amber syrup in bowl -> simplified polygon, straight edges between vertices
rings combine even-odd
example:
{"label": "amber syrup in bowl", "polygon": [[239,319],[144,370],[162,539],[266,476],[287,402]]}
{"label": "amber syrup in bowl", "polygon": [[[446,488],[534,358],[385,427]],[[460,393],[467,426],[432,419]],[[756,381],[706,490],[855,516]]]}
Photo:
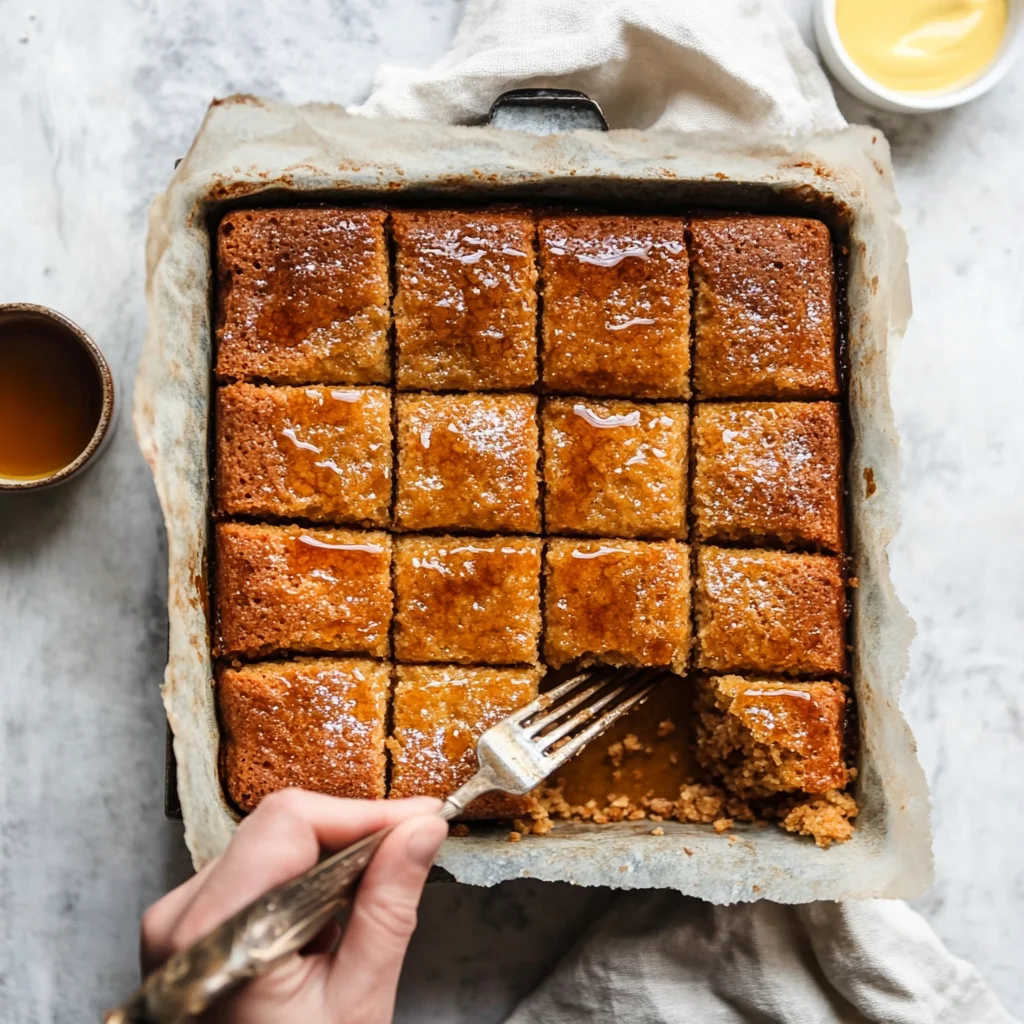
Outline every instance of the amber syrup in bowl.
{"label": "amber syrup in bowl", "polygon": [[113,411],[113,386],[109,368],[96,346],[82,330],[59,314],[42,307],[21,304],[0,306],[0,491],[31,489],[60,482],[78,472],[98,453],[109,430]]}

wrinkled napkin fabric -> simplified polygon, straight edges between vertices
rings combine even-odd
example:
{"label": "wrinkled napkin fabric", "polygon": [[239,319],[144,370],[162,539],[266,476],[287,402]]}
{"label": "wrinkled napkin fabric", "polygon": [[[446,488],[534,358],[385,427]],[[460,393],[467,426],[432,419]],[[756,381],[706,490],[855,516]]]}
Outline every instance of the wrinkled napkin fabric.
{"label": "wrinkled napkin fabric", "polygon": [[505,1024],[593,1024],[740,1024],[776,1022],[803,1024],[883,1022],[887,1024],[1014,1024],[971,965],[949,954],[920,915],[899,901],[825,902],[790,907],[766,902],[717,907],[673,892],[623,892],[535,990],[523,998]]}
{"label": "wrinkled napkin fabric", "polygon": [[[783,906],[766,902],[716,907],[670,891],[623,892],[539,986],[522,1000],[506,1024],[573,1024],[614,1021],[618,1024],[717,1024],[778,1021],[788,1024],[879,1021],[893,1024],[1014,1024],[971,965],[949,954],[920,915],[896,900]],[[351,113],[467,124],[482,119],[500,92],[527,85],[581,89],[600,103],[612,127],[683,130],[741,130],[800,135],[845,126],[827,79],[781,5],[768,0],[470,0],[450,51],[428,69],[380,68],[370,98]]]}
{"label": "wrinkled napkin fabric", "polygon": [[845,126],[826,77],[778,0],[469,0],[450,51],[426,70],[381,66],[367,102],[350,110],[358,114],[468,124],[484,118],[493,100],[506,89],[530,86],[579,88],[600,103],[612,128],[688,130],[746,129],[779,134],[805,134]]}

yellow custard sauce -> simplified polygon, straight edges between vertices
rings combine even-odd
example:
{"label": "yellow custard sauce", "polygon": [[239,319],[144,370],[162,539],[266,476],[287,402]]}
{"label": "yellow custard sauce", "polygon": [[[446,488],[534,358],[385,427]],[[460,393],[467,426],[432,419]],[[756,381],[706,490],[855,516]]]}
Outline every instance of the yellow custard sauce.
{"label": "yellow custard sauce", "polygon": [[980,76],[997,55],[1007,26],[1008,0],[836,0],[836,22],[839,35],[850,58],[864,73],[883,86],[902,92],[938,92],[950,90],[967,84]]}

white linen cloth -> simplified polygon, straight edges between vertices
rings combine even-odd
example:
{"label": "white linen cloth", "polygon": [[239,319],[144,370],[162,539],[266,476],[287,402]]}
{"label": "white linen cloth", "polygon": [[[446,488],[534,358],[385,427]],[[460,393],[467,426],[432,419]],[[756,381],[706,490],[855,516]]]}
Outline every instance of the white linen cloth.
{"label": "white linen cloth", "polygon": [[735,1024],[781,1022],[788,1024],[866,1024],[1013,1024],[1014,1019],[1000,1005],[971,965],[951,955],[920,916],[900,901],[879,900],[787,906],[765,902],[718,907],[675,893],[651,891],[621,893],[599,920],[535,990],[522,1000],[505,1024],[597,1024]]}
{"label": "white linen cloth", "polygon": [[[949,953],[921,917],[900,901],[784,906],[765,902],[717,907],[670,891],[621,892],[601,918],[511,1015],[506,1024],[613,1022],[617,1024],[730,1024],[777,1021],[789,1024],[878,1021],[895,1024],[1014,1024],[972,966]],[[469,0],[451,50],[427,70],[382,66],[369,99],[352,113],[455,123],[479,121],[501,91],[526,85],[581,89],[600,103],[612,127],[688,130],[744,129],[798,135],[845,126],[826,77],[779,2],[762,0]]]}
{"label": "white linen cloth", "polygon": [[611,127],[699,130],[747,129],[782,134],[804,134],[844,126],[827,78],[777,0],[467,0],[464,16],[450,51],[425,71],[382,65],[369,98],[352,113],[461,124],[481,119],[502,90],[530,85],[581,89],[601,104]]}

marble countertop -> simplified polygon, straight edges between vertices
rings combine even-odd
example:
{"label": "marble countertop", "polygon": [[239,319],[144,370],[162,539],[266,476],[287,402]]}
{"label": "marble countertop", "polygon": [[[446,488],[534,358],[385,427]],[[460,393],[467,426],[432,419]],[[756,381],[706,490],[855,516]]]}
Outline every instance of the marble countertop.
{"label": "marble countertop", "polygon": [[[847,117],[880,126],[890,139],[910,240],[916,315],[896,363],[892,391],[904,445],[904,520],[890,554],[897,588],[920,626],[903,700],[933,789],[937,879],[917,905],[952,950],[974,961],[1010,1009],[1024,1008],[1024,859],[1019,780],[1024,764],[1024,511],[1024,418],[1019,411],[1024,385],[1024,196],[1018,184],[1024,141],[1024,62],[993,94],[957,111],[914,117],[878,114],[840,96]],[[190,872],[179,826],[162,819],[163,715],[157,690],[163,666],[166,621],[164,538],[151,480],[124,415],[110,452],[91,474],[60,491],[0,500],[0,1014],[11,1021],[58,1022],[89,1019],[135,982],[136,923],[143,907]],[[287,99],[353,102],[365,95],[379,61],[423,65],[442,52],[462,12],[459,0],[319,0],[297,9],[265,2],[7,0],[0,48],[0,301],[34,301],[58,307],[89,330],[108,354],[127,399],[144,329],[143,246],[147,205],[184,152],[211,97],[244,90]],[[428,890],[401,989],[400,1020],[497,1021],[607,902],[609,893],[523,881],[486,891],[444,884]],[[790,0],[805,32],[810,4]]]}

